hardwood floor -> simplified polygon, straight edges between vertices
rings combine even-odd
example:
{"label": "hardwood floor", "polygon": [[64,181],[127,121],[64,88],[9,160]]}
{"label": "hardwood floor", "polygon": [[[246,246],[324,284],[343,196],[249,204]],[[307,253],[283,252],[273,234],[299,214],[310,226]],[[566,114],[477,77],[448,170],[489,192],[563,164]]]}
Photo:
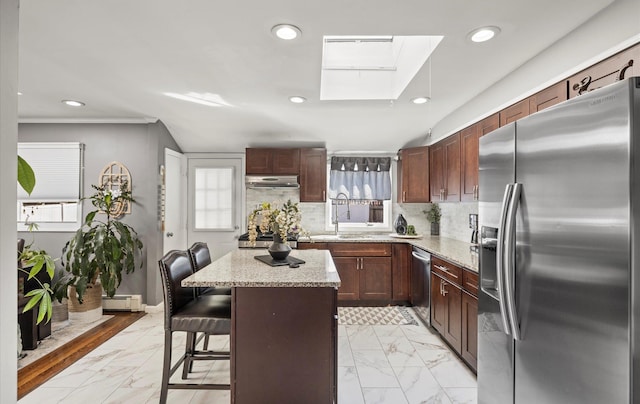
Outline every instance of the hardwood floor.
{"label": "hardwood floor", "polygon": [[36,388],[115,335],[145,315],[145,312],[106,312],[104,313],[115,316],[70,341],[59,348],[36,361],[18,370],[18,400]]}

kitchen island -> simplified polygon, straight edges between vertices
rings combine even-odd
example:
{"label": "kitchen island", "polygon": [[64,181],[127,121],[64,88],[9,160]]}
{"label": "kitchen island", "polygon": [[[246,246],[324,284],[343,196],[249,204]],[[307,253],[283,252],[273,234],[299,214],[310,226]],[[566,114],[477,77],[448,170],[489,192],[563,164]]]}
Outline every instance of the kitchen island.
{"label": "kitchen island", "polygon": [[293,250],[291,256],[306,261],[297,268],[286,266],[272,267],[254,258],[269,254],[266,250],[238,249],[222,257],[183,281],[182,287],[202,287],[215,286],[232,287],[231,371],[231,402],[236,404],[264,402],[269,403],[321,403],[325,404],[337,402],[337,289],[340,285],[340,278],[329,252],[318,250]]}

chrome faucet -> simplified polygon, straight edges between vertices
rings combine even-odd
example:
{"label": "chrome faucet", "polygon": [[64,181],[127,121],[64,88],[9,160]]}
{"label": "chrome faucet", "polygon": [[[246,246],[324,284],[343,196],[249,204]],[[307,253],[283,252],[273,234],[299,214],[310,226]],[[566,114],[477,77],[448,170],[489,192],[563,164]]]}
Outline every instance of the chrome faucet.
{"label": "chrome faucet", "polygon": [[336,236],[338,235],[339,231],[338,208],[337,200],[339,199],[340,195],[344,196],[347,202],[347,220],[350,220],[350,202],[349,198],[345,193],[341,192],[336,195],[335,201],[336,199],[335,213],[334,222],[335,228],[335,232]]}

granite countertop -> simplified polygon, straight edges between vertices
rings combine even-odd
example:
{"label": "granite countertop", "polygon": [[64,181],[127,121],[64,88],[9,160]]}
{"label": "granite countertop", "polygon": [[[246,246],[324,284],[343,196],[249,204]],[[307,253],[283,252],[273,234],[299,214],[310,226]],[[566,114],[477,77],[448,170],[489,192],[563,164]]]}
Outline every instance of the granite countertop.
{"label": "granite countertop", "polygon": [[232,287],[339,287],[341,282],[337,271],[329,251],[323,250],[292,250],[291,256],[306,261],[297,268],[291,268],[287,266],[272,267],[254,258],[255,256],[268,254],[267,249],[237,249],[220,258],[182,281],[182,287],[198,287],[209,286]]}
{"label": "granite countertop", "polygon": [[[471,244],[459,240],[438,236],[425,235],[418,238],[408,238],[390,234],[380,234],[364,233],[362,234],[354,234],[338,237],[334,234],[327,234],[311,235],[311,241],[319,242],[403,242],[423,249],[453,263],[478,273],[478,253],[470,250]],[[298,242],[309,242],[307,238],[301,237]]]}

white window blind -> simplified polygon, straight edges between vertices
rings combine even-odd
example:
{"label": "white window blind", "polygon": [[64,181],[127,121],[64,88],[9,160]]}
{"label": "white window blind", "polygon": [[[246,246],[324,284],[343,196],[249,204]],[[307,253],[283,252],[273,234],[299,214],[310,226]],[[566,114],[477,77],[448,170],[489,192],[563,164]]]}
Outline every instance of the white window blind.
{"label": "white window blind", "polygon": [[18,200],[78,200],[81,196],[81,178],[82,144],[77,142],[38,142],[36,143],[18,143],[18,155],[25,159],[34,170],[36,179],[36,186],[30,196],[18,185]]}
{"label": "white window blind", "polygon": [[198,230],[204,229],[213,230],[227,230],[233,228],[233,184],[234,172],[232,167],[227,168],[196,168],[195,173],[195,192],[194,196],[195,202],[194,228]]}

